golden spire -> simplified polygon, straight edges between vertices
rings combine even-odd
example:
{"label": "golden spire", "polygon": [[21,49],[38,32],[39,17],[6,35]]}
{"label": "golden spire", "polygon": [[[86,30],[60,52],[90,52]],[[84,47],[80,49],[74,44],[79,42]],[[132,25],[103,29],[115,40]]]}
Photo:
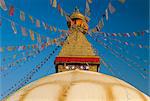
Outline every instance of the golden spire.
{"label": "golden spire", "polygon": [[75,8],[75,10],[69,17],[70,20],[67,20],[67,22],[69,29],[69,35],[62,48],[62,49],[59,54],[56,58],[55,60],[56,70],[58,72],[66,71],[70,70],[69,67],[72,67],[71,71],[72,70],[79,68],[77,69],[83,69],[84,71],[84,67],[89,67],[85,69],[87,70],[94,71],[98,71],[99,66],[100,62],[100,61],[99,57],[95,54],[93,49],[91,45],[86,38],[84,34],[86,34],[88,30],[88,19],[83,15],[79,12],[79,9]]}

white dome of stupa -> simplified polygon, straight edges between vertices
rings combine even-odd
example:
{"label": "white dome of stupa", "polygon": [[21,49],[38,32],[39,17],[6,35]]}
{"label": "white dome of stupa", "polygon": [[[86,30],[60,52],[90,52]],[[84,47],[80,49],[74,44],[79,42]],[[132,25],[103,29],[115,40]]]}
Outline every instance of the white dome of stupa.
{"label": "white dome of stupa", "polygon": [[138,90],[129,84],[125,82],[114,77],[99,73],[95,72],[76,70],[72,70],[74,71],[68,71],[47,76],[47,77],[42,78],[27,85],[8,97],[3,101],[146,101],[150,100],[148,96]]}

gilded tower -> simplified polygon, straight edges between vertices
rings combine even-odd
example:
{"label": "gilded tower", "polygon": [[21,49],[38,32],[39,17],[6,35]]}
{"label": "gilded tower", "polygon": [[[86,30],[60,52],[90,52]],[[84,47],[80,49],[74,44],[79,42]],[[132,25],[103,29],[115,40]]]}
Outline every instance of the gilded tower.
{"label": "gilded tower", "polygon": [[86,38],[85,35],[87,33],[88,29],[88,24],[89,19],[80,13],[78,9],[76,8],[74,12],[69,16],[69,20],[67,20],[67,23],[69,30],[68,29],[69,35],[62,48],[62,49],[59,54],[56,58],[55,60],[56,72],[60,72],[72,70],[78,69],[83,70],[95,71],[96,73],[99,70],[100,60],[99,56],[96,56],[93,49],[91,45]]}

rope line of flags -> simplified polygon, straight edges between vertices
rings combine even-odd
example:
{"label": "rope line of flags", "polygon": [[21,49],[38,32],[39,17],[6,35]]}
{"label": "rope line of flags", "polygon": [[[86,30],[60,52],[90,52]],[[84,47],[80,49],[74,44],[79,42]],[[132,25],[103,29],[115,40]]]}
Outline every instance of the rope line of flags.
{"label": "rope line of flags", "polygon": [[0,94],[2,97],[5,97],[16,91],[26,84],[31,80],[35,73],[37,73],[41,68],[42,70],[42,68],[44,65],[45,64],[49,61],[54,53],[57,52],[57,51],[60,46],[56,46],[56,48],[43,59],[40,63],[35,66],[35,68],[34,68],[23,77],[17,82],[9,88],[5,90],[2,94]]}
{"label": "rope line of flags", "polygon": [[[148,72],[145,72],[147,70],[141,71],[137,70],[137,68],[136,68],[130,64],[129,65],[130,61],[121,54],[116,51],[106,44],[102,42],[103,41],[96,39],[98,38],[93,38],[95,37],[91,36],[93,39],[94,40],[100,44],[101,45],[105,47],[103,48],[109,49],[112,53],[114,55],[122,60],[126,63],[128,63],[126,64],[139,74],[145,79],[148,78],[144,75],[146,73]],[[142,72],[143,72],[145,73],[143,74]]]}
{"label": "rope line of flags", "polygon": [[[13,15],[17,12],[18,13],[19,11],[19,17],[18,17],[21,21],[25,22],[26,21],[26,17],[28,17],[31,23],[31,24],[35,24],[37,28],[39,28],[43,26],[44,30],[49,30],[50,32],[54,31],[52,32],[57,32],[61,33],[63,30],[59,28],[57,28],[54,26],[48,24],[44,21],[39,20],[38,18],[34,17],[31,15],[26,13],[22,10],[13,6],[12,4],[7,3],[8,7],[7,7],[5,3],[5,5],[7,9],[4,10],[4,6],[0,6],[4,11],[8,11],[9,16],[15,16]],[[2,0],[2,2],[0,2],[0,5],[4,5],[1,3],[4,2],[4,0]],[[12,26],[15,24],[13,23],[15,22],[11,21]],[[17,33],[17,30],[14,29],[14,32]],[[1,21],[1,26],[3,24]]]}
{"label": "rope line of flags", "polygon": [[[145,68],[143,68],[140,64],[132,60],[132,59],[128,58],[123,55],[122,55],[123,58],[125,58],[128,61],[128,63],[130,63],[136,66],[136,67],[139,68],[140,70],[144,71],[145,74],[148,74],[148,71],[145,70]],[[111,45],[110,41],[108,43],[109,43],[109,45]],[[119,54],[119,52],[115,51],[117,53]],[[116,46],[119,49],[120,47]],[[147,66],[148,64],[145,64]],[[121,55],[120,55],[121,56]],[[147,62],[148,62],[148,61]]]}
{"label": "rope line of flags", "polygon": [[[114,41],[122,45],[127,46],[139,48],[143,49],[141,48],[149,49],[150,47],[147,45],[140,44],[136,44],[132,42],[125,41],[114,38],[110,37],[108,37],[100,36],[104,38],[104,40],[109,40]],[[97,34],[95,35],[99,36],[101,35]]]}

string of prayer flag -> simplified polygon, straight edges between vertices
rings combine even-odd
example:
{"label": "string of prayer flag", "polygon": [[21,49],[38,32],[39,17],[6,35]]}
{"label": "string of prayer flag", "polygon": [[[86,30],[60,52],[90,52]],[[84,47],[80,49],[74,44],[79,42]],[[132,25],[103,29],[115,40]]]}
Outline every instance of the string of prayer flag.
{"label": "string of prayer flag", "polygon": [[[113,41],[118,42],[120,44],[124,45],[138,48],[142,48],[149,49],[150,47],[148,45],[136,44],[135,44],[131,42],[124,41],[114,38],[108,37],[104,35],[104,38],[106,38]],[[99,35],[100,35],[100,34],[99,33]]]}
{"label": "string of prayer flag", "polygon": [[138,71],[137,68],[136,68],[130,64],[129,65],[130,61],[121,54],[113,49],[111,47],[104,43],[100,40],[97,39],[97,37],[95,38],[92,36],[91,36],[95,41],[99,43],[103,46],[105,47],[103,48],[109,49],[112,53],[114,55],[117,57],[118,57],[127,63],[127,65],[137,72],[138,73],[145,79],[146,79],[146,76],[142,73],[140,72],[142,71]]}
{"label": "string of prayer flag", "polygon": [[[134,32],[120,33],[111,33],[103,32],[99,32],[100,34],[106,37],[112,36],[115,37],[131,37],[135,36],[133,37],[143,36],[147,34],[148,36],[148,30],[142,30],[144,31]],[[94,32],[93,31],[93,33],[94,33]]]}
{"label": "string of prayer flag", "polygon": [[[40,21],[40,20],[34,17],[29,14],[25,14],[26,13],[18,8],[14,8],[14,6],[10,4],[8,5],[9,7],[9,15],[12,16],[14,15],[15,10],[18,10],[20,12],[19,17],[21,21],[25,21],[26,16],[24,15],[27,15],[29,18],[32,24],[36,23],[35,24],[37,28],[38,26],[38,29],[41,25],[42,24],[44,29],[47,30],[49,29],[49,25],[44,22],[45,21]],[[66,16],[67,14],[60,6],[60,4],[58,4],[58,7],[56,8],[58,8],[60,13],[62,16]],[[3,0],[0,2],[1,3],[3,4]],[[54,0],[54,4],[55,4],[55,0]],[[56,0],[56,4],[57,6],[57,2]],[[1,21],[0,24],[1,26]]]}
{"label": "string of prayer flag", "polygon": [[[0,95],[4,96],[2,97],[10,95],[11,93],[16,91],[20,88],[25,85],[30,81],[28,80],[31,80],[35,73],[36,73],[40,70],[38,69],[42,69],[40,68],[43,67],[43,62],[44,64],[48,62],[46,61],[50,61],[49,60],[56,51],[58,50],[59,46],[57,46],[52,52],[48,54],[48,56],[43,59],[40,63],[35,66],[36,67],[32,69],[32,70],[27,73],[27,75],[26,75],[22,78],[16,83],[9,88],[5,90],[3,94]],[[4,76],[5,78],[8,74],[8,73]]]}

